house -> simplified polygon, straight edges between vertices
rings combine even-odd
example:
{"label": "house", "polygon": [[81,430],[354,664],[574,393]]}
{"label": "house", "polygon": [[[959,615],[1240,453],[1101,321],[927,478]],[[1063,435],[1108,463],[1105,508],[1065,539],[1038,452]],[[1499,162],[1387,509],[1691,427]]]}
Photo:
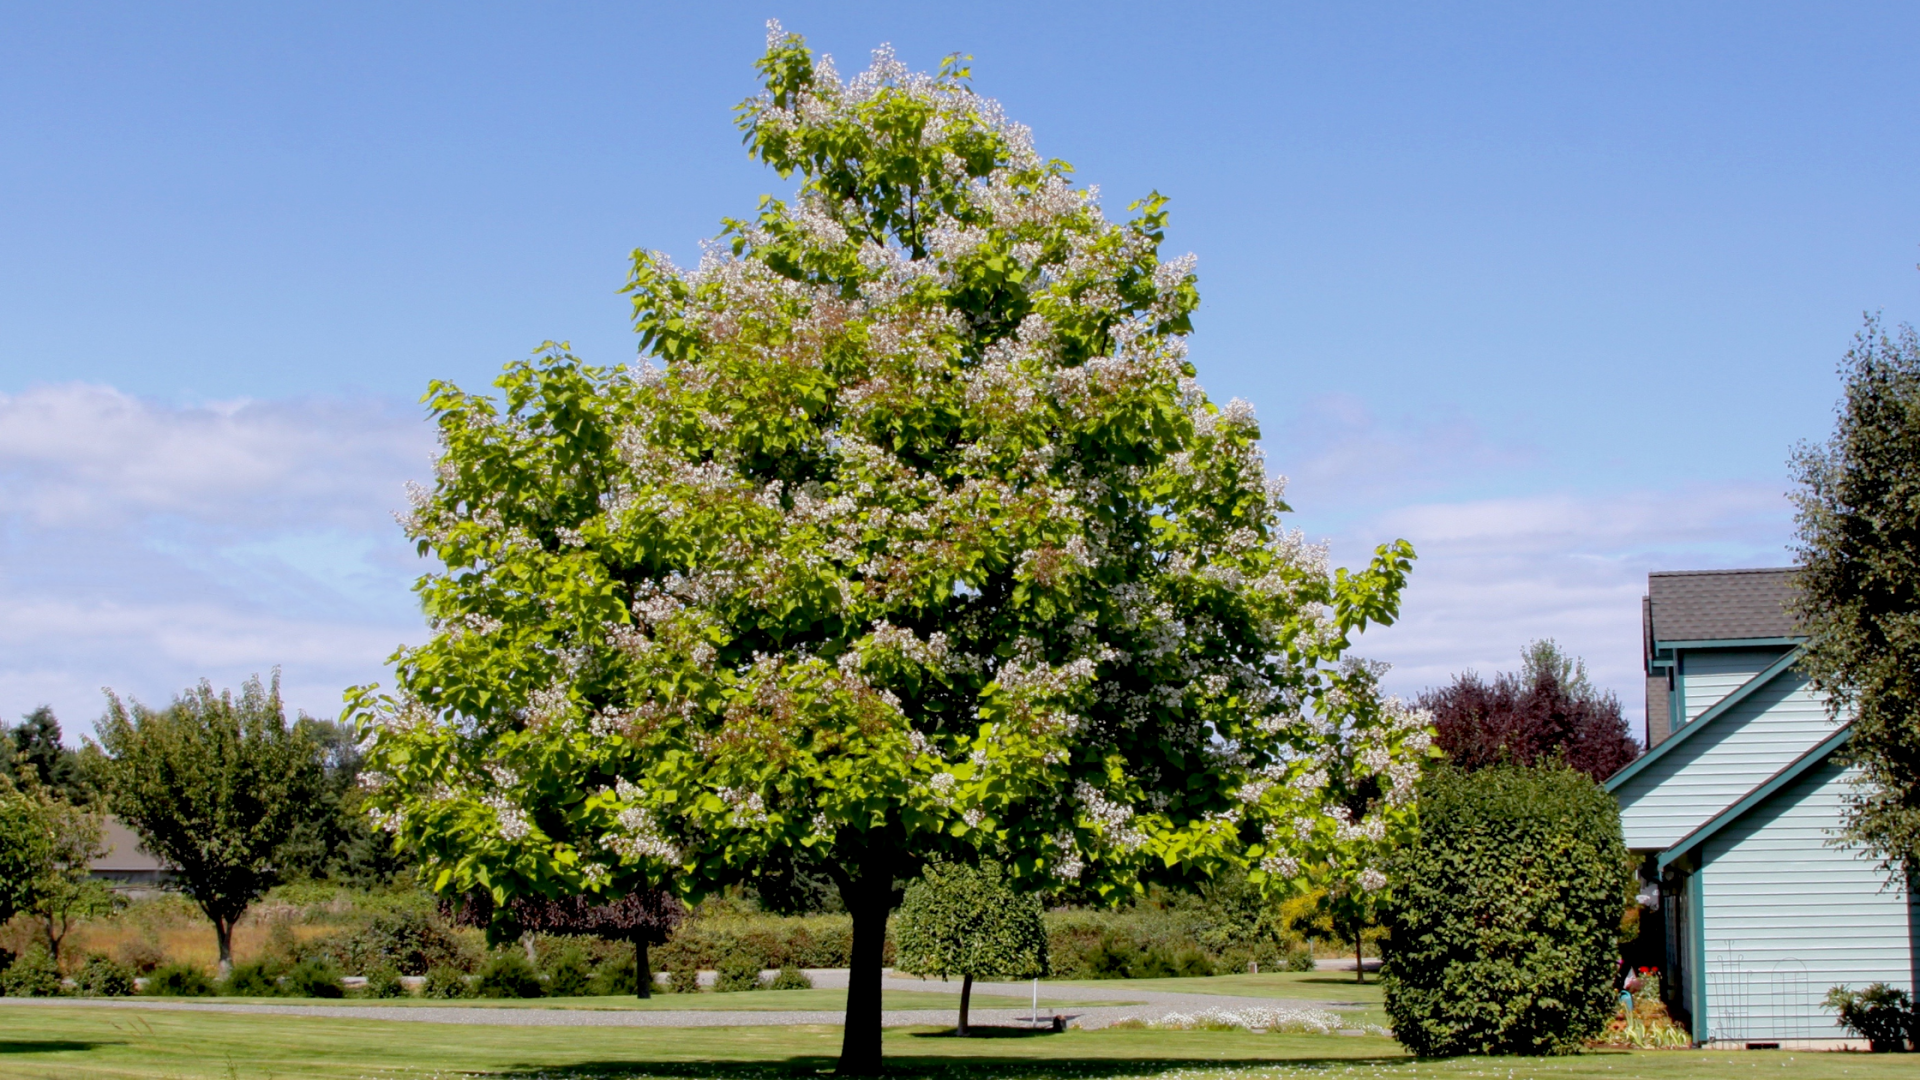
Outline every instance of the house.
{"label": "house", "polygon": [[1912,992],[1920,981],[1920,907],[1868,856],[1836,840],[1851,771],[1835,759],[1849,737],[1794,665],[1804,642],[1787,610],[1794,579],[1789,569],[1655,573],[1650,576],[1642,613],[1649,751],[1606,782],[1620,803],[1624,838],[1642,866],[1643,934],[1663,934],[1666,1003],[1702,1044],[1818,1048],[1839,1045],[1846,1035],[1822,1002],[1830,987],[1884,982]]}
{"label": "house", "polygon": [[114,816],[104,817],[102,838],[108,850],[89,864],[89,878],[108,883],[108,887],[120,891],[137,892],[161,887],[174,879],[175,871],[143,848],[139,836]]}

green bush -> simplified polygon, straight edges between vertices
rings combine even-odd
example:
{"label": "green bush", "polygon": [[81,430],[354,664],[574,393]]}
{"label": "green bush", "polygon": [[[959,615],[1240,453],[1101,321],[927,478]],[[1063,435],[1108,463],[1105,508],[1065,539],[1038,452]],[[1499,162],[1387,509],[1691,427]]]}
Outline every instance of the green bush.
{"label": "green bush", "polygon": [[636,963],[630,948],[606,957],[594,968],[589,993],[600,996],[631,995],[635,993]]}
{"label": "green bush", "polygon": [[477,996],[489,998],[537,998],[543,996],[544,988],[534,967],[518,951],[506,951],[494,955],[479,972],[474,987]]}
{"label": "green bush", "polygon": [[329,959],[324,957],[310,957],[294,965],[284,977],[283,986],[287,996],[336,999],[345,997],[345,988],[339,971]]}
{"label": "green bush", "polygon": [[766,988],[772,990],[798,990],[811,989],[813,985],[811,978],[803,971],[796,967],[788,966],[780,969],[777,975]]}
{"label": "green bush", "polygon": [[63,989],[61,972],[44,945],[35,943],[9,965],[0,977],[0,986],[6,996],[25,997],[50,997],[60,995]]}
{"label": "green bush", "polygon": [[331,957],[335,964],[347,971],[363,972],[388,965],[404,975],[422,975],[435,966],[471,967],[471,955],[464,941],[435,915],[424,911],[403,908],[376,912],[360,927],[323,938],[309,948]]}
{"label": "green bush", "polygon": [[1289,950],[1285,957],[1285,969],[1294,972],[1311,972],[1317,970],[1317,966],[1313,950],[1303,945]]}
{"label": "green bush", "polygon": [[692,967],[676,967],[671,972],[669,982],[670,991],[676,993],[699,993],[701,989],[698,980],[699,971]]}
{"label": "green bush", "polygon": [[216,992],[214,982],[200,968],[187,964],[177,962],[163,965],[154,970],[149,978],[144,992],[150,995],[179,997],[210,996]]}
{"label": "green bush", "polygon": [[762,989],[761,975],[763,970],[757,960],[750,955],[737,955],[724,958],[717,971],[715,990],[719,992],[730,992],[753,991]]}
{"label": "green bush", "polygon": [[474,991],[461,970],[451,965],[442,965],[429,969],[421,991],[424,997],[436,999],[460,999],[474,996]]}
{"label": "green bush", "polygon": [[132,995],[135,991],[135,975],[131,968],[106,956],[97,954],[88,957],[74,979],[81,994],[97,997],[118,997]]}
{"label": "green bush", "polygon": [[[587,951],[575,944],[560,949],[548,959],[545,993],[553,997],[575,997],[587,995],[593,991],[592,980],[593,973]],[[630,994],[632,963],[628,964],[628,985]]]}
{"label": "green bush", "polygon": [[1902,1051],[1909,1037],[1920,1035],[1911,999],[1906,992],[1883,983],[1876,983],[1856,992],[1840,985],[1831,988],[1825,1000],[1826,1007],[1838,1012],[1838,1022],[1858,1036],[1869,1040],[1872,1052]]}
{"label": "green bush", "polygon": [[[852,935],[851,918],[845,915],[781,916],[729,914],[697,917],[682,925],[668,942],[655,948],[651,957],[656,968],[676,971],[684,967],[716,970],[728,956],[746,956],[762,969],[790,966],[801,968],[843,968],[850,964]],[[883,963],[893,963],[891,941],[883,953]]]}
{"label": "green bush", "polygon": [[1563,767],[1496,766],[1469,774],[1444,766],[1428,777],[1422,789],[1420,837],[1397,854],[1392,865],[1391,933],[1386,940],[1383,972],[1386,1006],[1396,1038],[1418,1055],[1568,1053],[1601,1034],[1614,1011],[1620,923],[1632,882],[1615,800],[1586,775]]}
{"label": "green bush", "polygon": [[269,959],[234,965],[225,979],[221,981],[220,992],[226,996],[247,997],[261,997],[278,996],[283,992],[278,979],[285,969],[279,964]]}
{"label": "green bush", "polygon": [[391,966],[380,966],[367,971],[363,992],[368,998],[386,999],[406,997],[408,993],[400,972]]}

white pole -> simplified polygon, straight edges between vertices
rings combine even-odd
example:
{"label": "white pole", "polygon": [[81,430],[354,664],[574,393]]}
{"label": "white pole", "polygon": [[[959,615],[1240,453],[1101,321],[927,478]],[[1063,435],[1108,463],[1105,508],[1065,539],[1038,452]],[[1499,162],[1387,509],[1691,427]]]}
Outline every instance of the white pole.
{"label": "white pole", "polygon": [[1030,1016],[1030,1026],[1037,1026],[1037,1003],[1038,979],[1034,978],[1032,986],[1032,1012]]}

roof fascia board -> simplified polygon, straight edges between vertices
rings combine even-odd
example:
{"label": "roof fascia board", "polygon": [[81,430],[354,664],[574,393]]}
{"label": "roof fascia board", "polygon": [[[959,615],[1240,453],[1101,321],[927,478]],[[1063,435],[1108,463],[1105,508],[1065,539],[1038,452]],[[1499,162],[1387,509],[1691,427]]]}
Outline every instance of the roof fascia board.
{"label": "roof fascia board", "polygon": [[1661,871],[1694,850],[1705,841],[1823,762],[1846,743],[1851,733],[1850,723],[1797,758],[1741,799],[1689,833],[1659,857],[1658,866]]}
{"label": "roof fascia board", "polygon": [[1808,640],[1805,636],[1780,636],[1747,638],[1655,640],[1655,650],[1715,648],[1746,648],[1772,646],[1781,647],[1799,645]]}
{"label": "roof fascia board", "polygon": [[1723,715],[1759,689],[1792,668],[1802,650],[1796,647],[1690,722],[1683,725],[1664,740],[1610,778],[1603,785],[1610,793],[1681,744],[1695,733]]}

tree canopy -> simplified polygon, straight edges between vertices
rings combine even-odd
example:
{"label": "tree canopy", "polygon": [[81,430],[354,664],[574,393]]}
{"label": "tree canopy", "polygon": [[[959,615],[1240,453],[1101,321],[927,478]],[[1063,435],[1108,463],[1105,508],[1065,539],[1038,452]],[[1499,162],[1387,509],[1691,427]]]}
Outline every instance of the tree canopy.
{"label": "tree canopy", "polygon": [[1617,696],[1593,688],[1581,660],[1564,655],[1551,639],[1533,642],[1524,653],[1521,672],[1499,674],[1490,682],[1470,671],[1456,677],[1450,685],[1424,692],[1417,703],[1433,715],[1439,745],[1455,766],[1470,771],[1502,763],[1532,765],[1556,757],[1600,782],[1639,756],[1641,748],[1631,735]]}
{"label": "tree canopy", "polygon": [[[912,73],[886,50],[850,81],[776,25],[759,66],[764,88],[738,111],[749,152],[800,188],[725,226],[694,270],[636,251],[628,286],[641,347],[665,366],[595,368],[554,345],[501,375],[498,400],[435,382],[428,397],[444,446],[432,488],[418,489],[407,532],[440,565],[417,585],[434,636],[395,655],[397,692],[355,691],[352,709],[368,730],[371,801],[385,826],[420,853],[436,888],[551,897],[669,887],[691,898],[776,862],[832,877],[856,925],[843,1068],[878,1064],[880,954],[887,913],[927,860],[997,859],[1023,890],[1073,887],[1103,894],[1237,864],[1276,884],[1406,819],[1429,734],[1422,714],[1384,701],[1342,661],[1354,632],[1393,619],[1413,552],[1404,541],[1382,546],[1363,570],[1330,570],[1324,550],[1282,527],[1281,483],[1267,475],[1250,406],[1213,403],[1198,384],[1184,344],[1198,297],[1192,259],[1159,259],[1168,212],[1157,194],[1117,221],[970,82],[958,57],[932,75]],[[1378,794],[1362,820],[1327,812],[1333,733],[1354,730]]]}
{"label": "tree canopy", "polygon": [[176,869],[193,899],[215,926],[222,975],[231,968],[231,930],[248,906],[281,876],[280,849],[303,820],[322,810],[318,800],[321,776],[313,744],[286,723],[276,673],[270,688],[250,678],[237,700],[229,691],[216,693],[206,681],[176,698],[168,708],[156,710],[109,695],[108,710],[97,726],[103,783],[110,810],[141,836],[144,848]]}
{"label": "tree canopy", "polygon": [[1910,883],[1920,877],[1920,338],[1910,325],[1890,334],[1870,318],[1839,367],[1845,388],[1833,435],[1824,445],[1800,446],[1793,463],[1797,477],[1796,614],[1809,638],[1798,666],[1825,697],[1836,721],[1851,721],[1853,733],[1844,755],[1861,769],[1861,781],[1849,795],[1846,819],[1847,836],[1878,855],[1887,867],[1903,867]]}
{"label": "tree canopy", "polygon": [[971,987],[975,978],[1036,978],[1048,973],[1047,934],[1038,897],[1014,890],[996,863],[984,862],[977,866],[957,863],[933,863],[925,867],[919,878],[907,887],[894,927],[895,968],[906,973],[963,978],[958,1033],[967,1034]]}

